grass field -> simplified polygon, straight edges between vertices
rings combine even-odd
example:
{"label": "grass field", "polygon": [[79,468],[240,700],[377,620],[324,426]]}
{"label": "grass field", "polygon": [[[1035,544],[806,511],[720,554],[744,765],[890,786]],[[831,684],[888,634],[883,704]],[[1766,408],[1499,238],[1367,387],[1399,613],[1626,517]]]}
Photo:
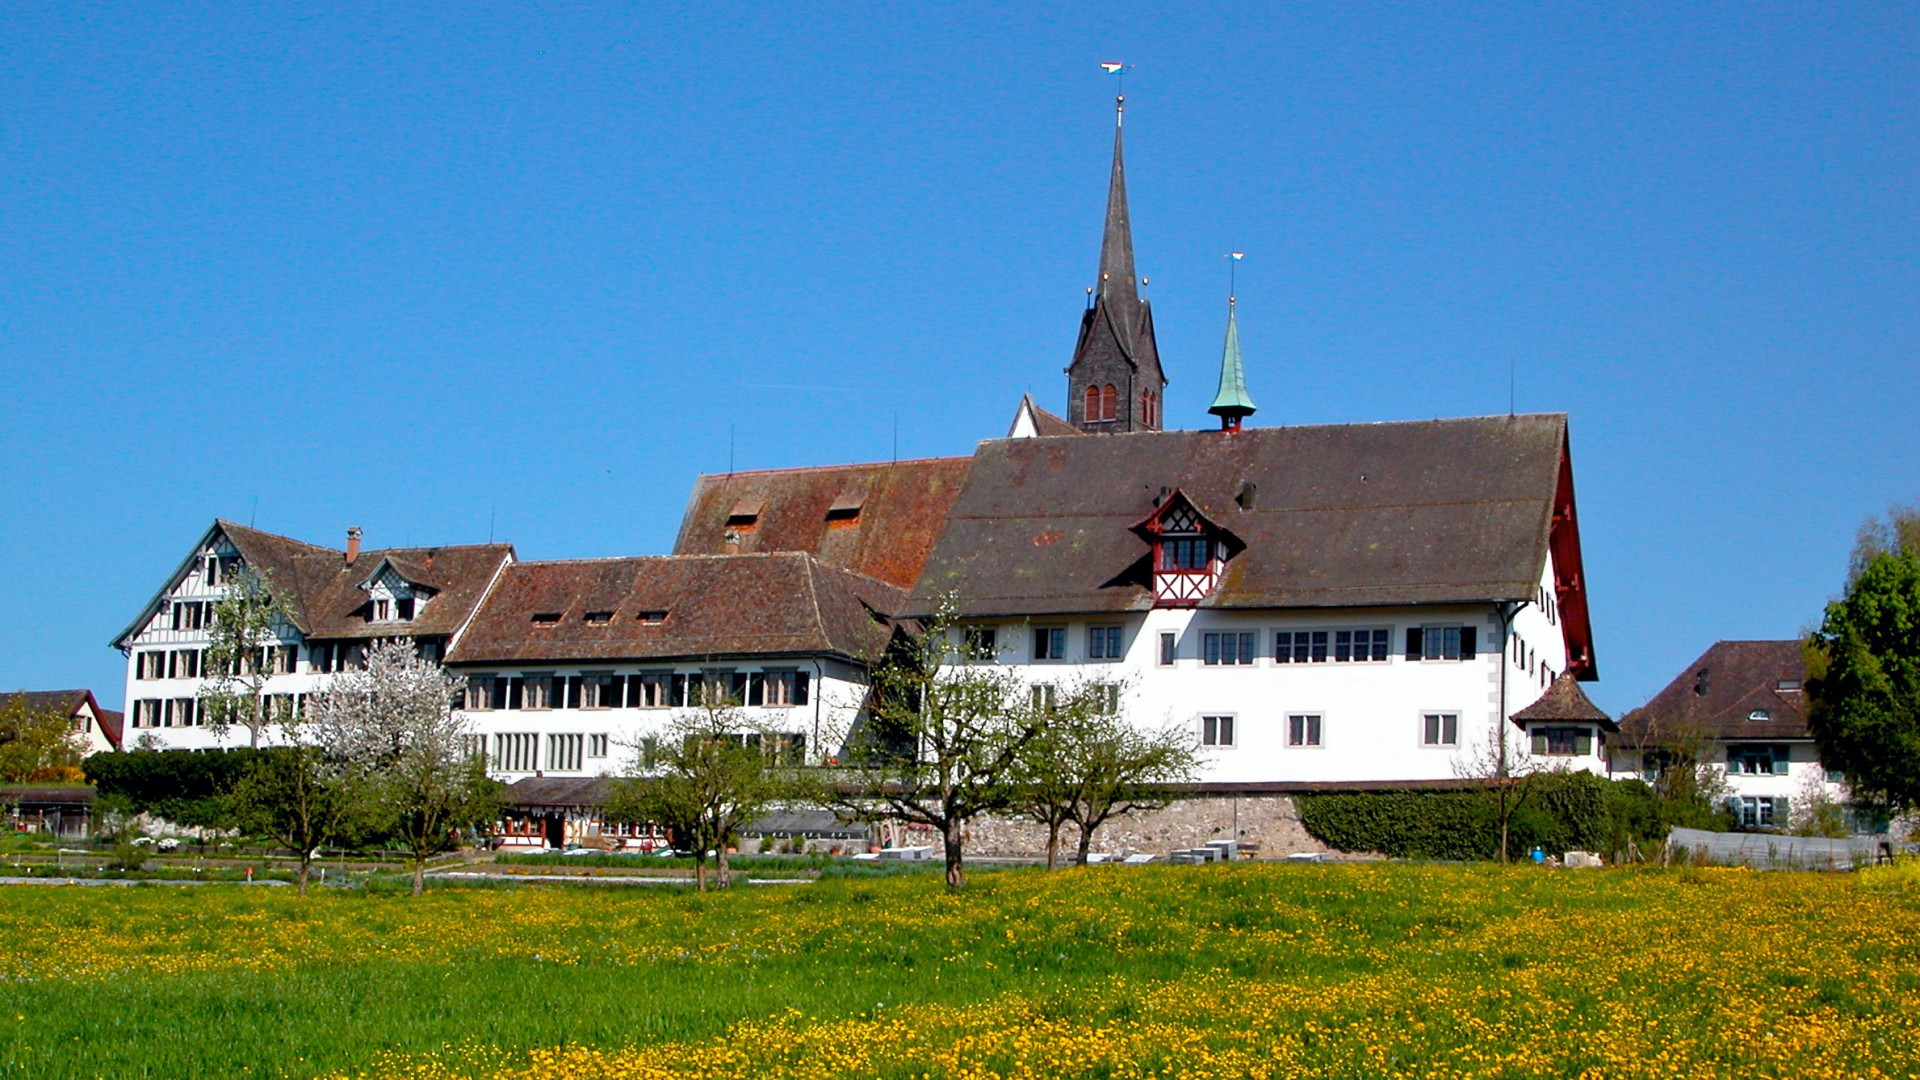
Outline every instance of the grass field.
{"label": "grass field", "polygon": [[42,1078],[115,1076],[714,1077],[1418,1076],[1422,1077],[1912,1076],[1920,1062],[1920,877],[1903,870],[1821,875],[1712,870],[1597,872],[1378,864],[1349,866],[1152,867],[978,874],[964,896],[945,896],[935,875],[835,880],[714,895],[584,887],[436,889],[422,897],[332,890],[301,901],[288,890],[174,887],[0,888],[0,1075]]}

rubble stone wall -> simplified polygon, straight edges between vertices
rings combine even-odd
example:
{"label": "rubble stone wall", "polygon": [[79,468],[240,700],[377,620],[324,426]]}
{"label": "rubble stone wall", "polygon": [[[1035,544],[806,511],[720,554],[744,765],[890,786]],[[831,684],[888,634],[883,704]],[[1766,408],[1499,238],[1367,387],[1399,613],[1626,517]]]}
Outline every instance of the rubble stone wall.
{"label": "rubble stone wall", "polygon": [[[1310,836],[1301,824],[1292,798],[1284,795],[1199,796],[1177,800],[1163,810],[1112,819],[1096,832],[1091,851],[1120,857],[1133,854],[1166,855],[1170,850],[1200,846],[1211,841],[1237,838],[1244,845],[1257,845],[1258,858],[1283,858],[1295,852],[1324,852],[1328,849]],[[1045,857],[1045,828],[1030,821],[991,818],[974,821],[967,832],[966,849],[968,856],[1024,858]],[[900,830],[896,825],[890,838],[897,845],[928,845],[940,850],[940,836],[928,830]],[[1071,824],[1062,829],[1060,858],[1070,861],[1078,841],[1077,830]]]}

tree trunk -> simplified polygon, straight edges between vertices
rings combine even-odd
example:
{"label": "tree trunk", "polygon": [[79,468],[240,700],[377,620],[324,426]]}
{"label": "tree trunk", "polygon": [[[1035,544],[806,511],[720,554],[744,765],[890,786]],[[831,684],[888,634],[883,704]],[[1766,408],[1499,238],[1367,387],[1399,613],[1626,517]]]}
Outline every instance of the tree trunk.
{"label": "tree trunk", "polygon": [[726,846],[724,840],[716,846],[716,889],[726,889],[730,887],[730,868]]}
{"label": "tree trunk", "polygon": [[696,891],[704,893],[706,886],[705,859],[704,845],[698,845],[693,853],[696,861],[695,873],[696,881]]}
{"label": "tree trunk", "polygon": [[960,824],[950,821],[942,830],[944,852],[946,884],[949,890],[956,891],[962,890],[965,885],[965,879]]}
{"label": "tree trunk", "polygon": [[412,882],[412,895],[418,896],[422,894],[424,886],[424,868],[427,857],[422,853],[416,853]]}
{"label": "tree trunk", "polygon": [[1087,865],[1089,856],[1093,827],[1082,825],[1080,829],[1076,858],[1076,864],[1082,866]]}
{"label": "tree trunk", "polygon": [[301,852],[298,876],[298,896],[303,897],[307,896],[311,865],[311,850]]}
{"label": "tree trunk", "polygon": [[1049,823],[1049,828],[1046,846],[1046,869],[1051,872],[1057,868],[1057,855],[1061,822],[1055,821]]}

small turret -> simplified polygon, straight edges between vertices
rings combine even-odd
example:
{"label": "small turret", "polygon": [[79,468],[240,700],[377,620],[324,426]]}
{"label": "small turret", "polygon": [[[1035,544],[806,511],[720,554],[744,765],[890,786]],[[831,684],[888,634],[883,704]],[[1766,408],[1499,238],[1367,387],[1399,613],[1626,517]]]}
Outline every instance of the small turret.
{"label": "small turret", "polygon": [[1256,407],[1248,396],[1235,316],[1235,297],[1229,296],[1229,309],[1218,393],[1208,412],[1221,418],[1221,430],[1229,433],[1240,431],[1244,418],[1256,412]]}

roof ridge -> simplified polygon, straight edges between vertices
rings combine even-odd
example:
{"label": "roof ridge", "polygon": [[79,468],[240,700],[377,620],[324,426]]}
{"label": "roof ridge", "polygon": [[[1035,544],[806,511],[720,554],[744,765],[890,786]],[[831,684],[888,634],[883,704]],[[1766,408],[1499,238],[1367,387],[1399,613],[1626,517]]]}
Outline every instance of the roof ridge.
{"label": "roof ridge", "polygon": [[971,461],[971,455],[944,455],[938,456],[898,460],[886,462],[859,462],[825,465],[780,467],[751,470],[737,470],[727,473],[697,474],[697,481],[713,478],[728,479],[737,476],[761,475],[775,473],[789,473],[874,468],[889,468],[901,465],[923,464],[936,462]]}

